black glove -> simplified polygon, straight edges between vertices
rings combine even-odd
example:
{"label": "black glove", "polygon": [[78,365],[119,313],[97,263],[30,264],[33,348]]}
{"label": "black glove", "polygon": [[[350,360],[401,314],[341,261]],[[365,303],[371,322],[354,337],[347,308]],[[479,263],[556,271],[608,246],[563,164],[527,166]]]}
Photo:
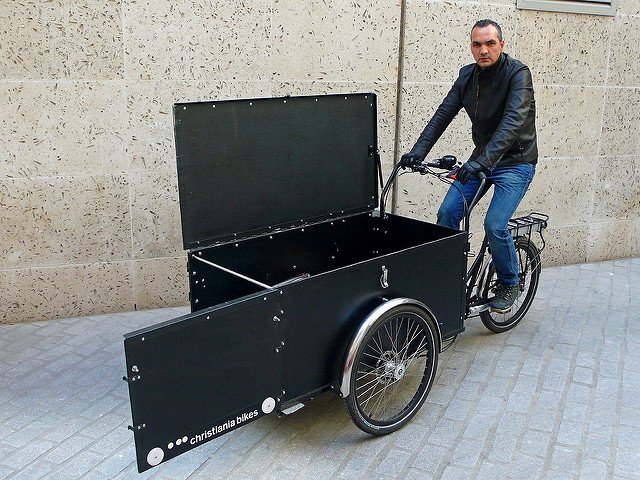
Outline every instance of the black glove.
{"label": "black glove", "polygon": [[414,153],[407,153],[402,156],[399,165],[404,168],[410,168],[422,162],[423,158],[419,155]]}
{"label": "black glove", "polygon": [[462,166],[457,172],[456,175],[457,180],[464,185],[469,181],[472,176],[476,176],[482,172],[486,169],[478,162],[474,160],[470,160],[465,163]]}

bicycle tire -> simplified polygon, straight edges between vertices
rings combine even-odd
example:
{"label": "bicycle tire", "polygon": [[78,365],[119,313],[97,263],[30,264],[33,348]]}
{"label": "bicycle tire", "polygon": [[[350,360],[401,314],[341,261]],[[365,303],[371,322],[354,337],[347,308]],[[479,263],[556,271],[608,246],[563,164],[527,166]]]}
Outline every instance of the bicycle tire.
{"label": "bicycle tire", "polygon": [[413,305],[400,305],[388,311],[373,324],[357,351],[350,380],[350,392],[346,399],[347,409],[355,424],[362,430],[373,435],[386,435],[403,427],[417,412],[424,402],[433,384],[438,361],[439,343],[434,322],[424,311]]}
{"label": "bicycle tire", "polygon": [[[489,310],[480,313],[481,319],[486,328],[495,333],[502,333],[515,327],[522,319],[530,308],[537,290],[541,268],[540,252],[536,246],[528,239],[524,237],[517,237],[514,242],[518,259],[519,279],[519,294],[511,310],[505,313],[499,313]],[[497,280],[495,265],[491,265],[487,281],[483,291],[483,296],[487,299],[491,289],[495,287]]]}

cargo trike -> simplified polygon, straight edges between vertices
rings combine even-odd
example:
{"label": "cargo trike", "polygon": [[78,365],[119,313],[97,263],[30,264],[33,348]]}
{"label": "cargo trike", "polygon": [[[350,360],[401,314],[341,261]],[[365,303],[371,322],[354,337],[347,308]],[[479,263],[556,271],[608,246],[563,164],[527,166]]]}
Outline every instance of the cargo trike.
{"label": "cargo trike", "polygon": [[[183,242],[186,249],[191,313],[126,335],[124,344],[138,468],[142,472],[271,412],[290,414],[317,394],[330,390],[345,398],[348,411],[358,427],[372,435],[388,434],[404,426],[421,407],[434,381],[440,351],[464,330],[464,319],[477,314],[493,332],[512,328],[527,311],[536,291],[540,270],[540,254],[530,237],[546,227],[546,216],[535,214],[510,222],[520,262],[520,298],[510,314],[496,315],[487,310],[495,275],[486,242],[467,273],[470,204],[464,230],[456,230],[386,212],[386,197],[400,169],[396,166],[379,196],[382,175],[378,150],[376,96],[371,93],[183,103],[174,105],[174,126]],[[416,167],[417,172],[443,177],[456,163],[448,157]]]}

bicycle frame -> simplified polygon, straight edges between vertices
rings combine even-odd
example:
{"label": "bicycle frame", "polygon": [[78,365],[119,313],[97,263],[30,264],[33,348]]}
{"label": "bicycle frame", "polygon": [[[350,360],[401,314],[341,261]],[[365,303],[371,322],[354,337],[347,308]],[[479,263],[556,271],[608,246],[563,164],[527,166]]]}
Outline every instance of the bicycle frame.
{"label": "bicycle frame", "polygon": [[[475,290],[476,294],[479,294],[485,280],[491,261],[490,254],[486,263],[485,260],[488,250],[488,240],[485,234],[479,251],[466,276],[466,293],[465,297],[466,315],[467,317],[479,314],[489,308],[489,300],[483,299],[476,303],[472,304],[471,301]],[[478,189],[469,206],[465,205],[464,228],[469,239],[470,219],[471,212],[485,193],[487,189],[487,181],[486,176],[483,172],[479,172],[480,184]],[[467,247],[467,254],[471,250],[468,242]],[[481,277],[479,277],[482,271]]]}
{"label": "bicycle frame", "polygon": [[[485,234],[479,252],[467,273],[466,282],[466,313],[467,317],[474,316],[489,308],[490,300],[481,297],[481,292],[483,287],[488,279],[488,274],[492,261],[491,256],[488,252],[488,241]],[[478,298],[476,301],[472,302],[474,295]]]}

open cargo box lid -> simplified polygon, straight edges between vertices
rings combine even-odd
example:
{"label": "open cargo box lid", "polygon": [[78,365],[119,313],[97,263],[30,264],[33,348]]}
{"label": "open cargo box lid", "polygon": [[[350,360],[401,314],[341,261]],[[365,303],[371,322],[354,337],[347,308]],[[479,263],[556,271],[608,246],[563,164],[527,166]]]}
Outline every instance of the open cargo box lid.
{"label": "open cargo box lid", "polygon": [[376,95],[358,94],[271,98],[174,104],[174,123],[183,241],[185,250],[295,227],[328,219],[373,210],[377,205],[376,153],[377,149],[376,110]]}

